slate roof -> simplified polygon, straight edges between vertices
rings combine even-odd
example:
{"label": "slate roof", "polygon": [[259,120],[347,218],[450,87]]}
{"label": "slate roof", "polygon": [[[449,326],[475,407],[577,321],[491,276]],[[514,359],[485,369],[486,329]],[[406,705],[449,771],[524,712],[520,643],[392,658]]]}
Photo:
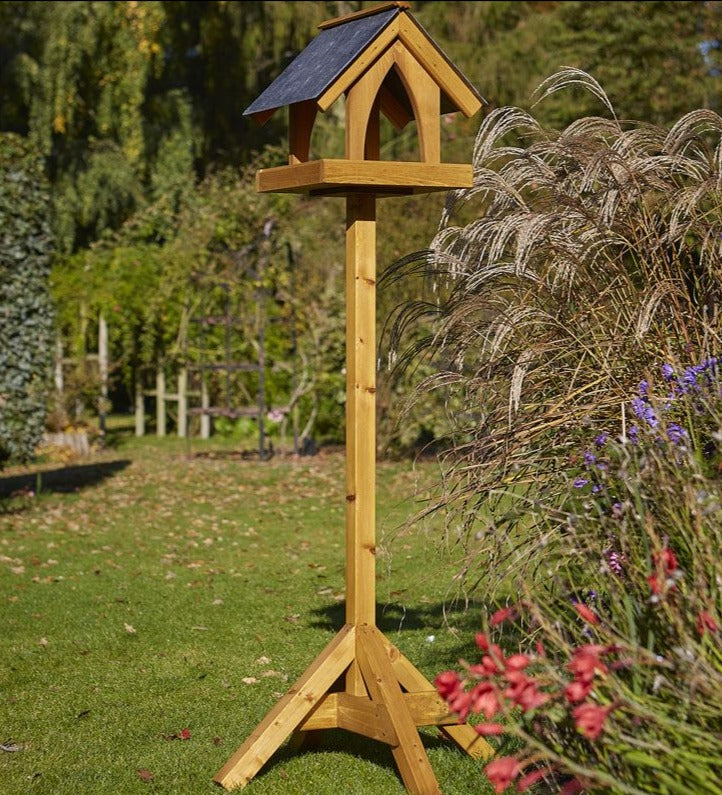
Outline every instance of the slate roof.
{"label": "slate roof", "polygon": [[279,76],[244,112],[244,116],[271,110],[302,101],[316,99],[326,90],[402,10],[396,7],[377,14],[349,21],[343,24],[322,30],[289,65]]}

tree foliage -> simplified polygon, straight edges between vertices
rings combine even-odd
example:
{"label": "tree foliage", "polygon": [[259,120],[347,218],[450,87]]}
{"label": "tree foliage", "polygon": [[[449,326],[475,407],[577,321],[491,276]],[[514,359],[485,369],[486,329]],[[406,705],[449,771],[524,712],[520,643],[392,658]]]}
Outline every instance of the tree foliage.
{"label": "tree foliage", "polygon": [[0,283],[0,465],[9,460],[24,460],[31,456],[44,428],[53,333],[53,315],[47,285],[52,247],[52,238],[49,221],[49,197],[41,159],[19,136],[4,133],[0,138]]}

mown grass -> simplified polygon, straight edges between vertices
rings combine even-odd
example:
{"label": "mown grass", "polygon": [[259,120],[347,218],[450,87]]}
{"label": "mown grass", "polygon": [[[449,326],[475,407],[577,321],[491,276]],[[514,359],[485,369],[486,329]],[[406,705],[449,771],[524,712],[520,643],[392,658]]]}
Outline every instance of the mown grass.
{"label": "mown grass", "polygon": [[[134,440],[116,432],[113,447],[61,475],[45,473],[36,496],[17,495],[0,503],[0,598],[2,602],[2,693],[0,700],[0,772],[3,794],[208,793],[220,791],[211,781],[216,772],[344,622],[343,453],[260,463],[227,455],[231,448],[194,441],[189,460],[185,443],[171,438]],[[479,624],[478,606],[463,612],[447,605],[447,619],[460,634],[451,631],[441,612],[455,571],[452,558],[436,549],[432,532],[397,532],[436,475],[433,464],[381,463],[378,480],[378,624],[429,678],[474,652],[468,643]],[[387,795],[404,792],[388,748],[342,732],[328,732],[317,751],[295,754],[283,748],[247,788],[249,795],[357,793]],[[424,730],[424,740],[444,794],[488,793],[480,764]],[[18,486],[7,478],[36,470],[4,471],[0,484]],[[175,737],[187,728],[191,739]]]}

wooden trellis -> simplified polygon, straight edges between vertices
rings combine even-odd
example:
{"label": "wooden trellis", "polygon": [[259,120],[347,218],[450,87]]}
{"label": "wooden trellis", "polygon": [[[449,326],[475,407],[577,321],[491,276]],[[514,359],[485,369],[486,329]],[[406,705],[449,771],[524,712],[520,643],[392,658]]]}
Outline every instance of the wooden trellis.
{"label": "wooden trellis", "polygon": [[[280,107],[289,104],[289,165],[257,172],[258,190],[346,198],[346,623],[286,695],[282,697],[214,778],[227,789],[245,786],[292,732],[300,739],[319,729],[343,728],[389,745],[407,790],[416,795],[437,795],[439,788],[416,727],[432,724],[472,756],[489,757],[493,750],[469,725],[457,723],[429,681],[377,628],[375,590],[375,383],[376,199],[472,186],[472,170],[469,164],[444,164],[440,156],[440,113],[459,111],[470,117],[480,109],[483,99],[411,16],[408,2],[390,2],[321,24],[321,32],[260,97],[244,113],[264,122]],[[310,141],[315,115],[346,94],[346,159],[310,159]],[[379,119],[381,112],[399,129],[414,118],[419,136],[421,162],[380,162]]]}

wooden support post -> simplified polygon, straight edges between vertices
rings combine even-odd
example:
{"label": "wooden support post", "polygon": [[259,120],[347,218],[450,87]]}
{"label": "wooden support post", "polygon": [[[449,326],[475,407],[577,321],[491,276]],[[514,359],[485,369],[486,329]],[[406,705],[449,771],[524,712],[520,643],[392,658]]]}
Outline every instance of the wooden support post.
{"label": "wooden support post", "polygon": [[159,437],[165,437],[166,433],[166,414],[165,375],[162,363],[159,362],[156,374],[156,435]]}
{"label": "wooden support post", "polygon": [[187,369],[183,366],[179,371],[177,381],[177,394],[178,408],[177,433],[178,437],[183,438],[187,437],[187,413],[188,405],[187,382]]}
{"label": "wooden support post", "polygon": [[134,390],[135,416],[135,437],[141,437],[145,435],[145,406],[143,384],[142,376],[140,370],[136,370]]}
{"label": "wooden support post", "polygon": [[[346,622],[352,624],[375,625],[375,383],[376,361],[375,320],[376,240],[375,197],[371,195],[355,195],[347,198],[346,248],[346,498]],[[347,691],[355,695],[366,695],[366,690],[358,666],[354,662],[347,675]]]}
{"label": "wooden support post", "polygon": [[100,312],[98,322],[98,358],[100,385],[99,414],[99,429],[101,434],[104,435],[106,431],[106,420],[108,393],[109,358],[108,345],[108,332],[107,323],[102,312]]}

